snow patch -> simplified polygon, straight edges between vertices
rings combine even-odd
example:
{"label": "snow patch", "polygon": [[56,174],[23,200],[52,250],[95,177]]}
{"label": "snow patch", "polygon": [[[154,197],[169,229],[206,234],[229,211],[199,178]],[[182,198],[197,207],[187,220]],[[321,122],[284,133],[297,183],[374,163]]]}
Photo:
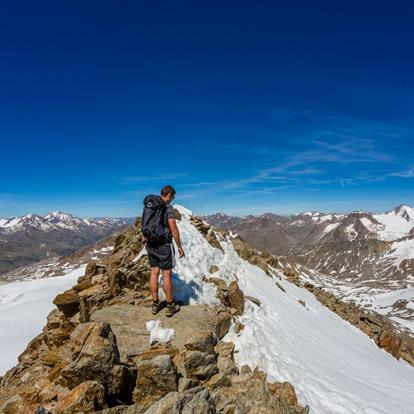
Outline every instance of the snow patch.
{"label": "snow patch", "polygon": [[162,328],[162,322],[159,320],[151,320],[146,323],[146,328],[150,333],[150,337],[149,341],[151,345],[156,342],[164,343],[168,343],[173,339],[175,334],[175,330],[171,328]]}

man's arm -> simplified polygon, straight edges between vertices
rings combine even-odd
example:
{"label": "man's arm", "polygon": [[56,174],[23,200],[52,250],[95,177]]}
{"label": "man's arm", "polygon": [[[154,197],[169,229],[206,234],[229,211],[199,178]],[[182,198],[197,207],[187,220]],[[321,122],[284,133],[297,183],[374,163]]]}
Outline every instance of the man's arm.
{"label": "man's arm", "polygon": [[181,244],[180,235],[175,219],[169,218],[168,220],[168,224],[172,235],[177,245],[178,250],[181,258],[185,256],[185,254]]}

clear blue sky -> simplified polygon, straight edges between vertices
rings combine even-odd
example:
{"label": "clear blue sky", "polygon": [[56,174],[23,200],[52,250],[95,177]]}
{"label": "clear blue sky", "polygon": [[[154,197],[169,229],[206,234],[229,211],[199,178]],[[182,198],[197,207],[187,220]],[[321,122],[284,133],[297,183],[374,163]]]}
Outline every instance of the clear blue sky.
{"label": "clear blue sky", "polygon": [[176,201],[201,214],[222,211],[233,214],[272,212],[291,213],[310,210],[349,211],[359,208],[374,211],[387,210],[401,203],[414,205],[414,7],[412,2],[330,1],[209,2],[99,1],[4,2],[0,16],[0,217],[61,210],[82,216],[134,216],[140,212],[144,195],[156,192],[167,182],[178,189]]}

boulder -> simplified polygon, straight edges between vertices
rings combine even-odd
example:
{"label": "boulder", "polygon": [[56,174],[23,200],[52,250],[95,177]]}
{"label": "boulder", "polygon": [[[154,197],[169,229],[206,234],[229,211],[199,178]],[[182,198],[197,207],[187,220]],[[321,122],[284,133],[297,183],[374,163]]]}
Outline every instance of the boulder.
{"label": "boulder", "polygon": [[231,307],[232,307],[237,310],[237,314],[240,315],[243,313],[244,309],[244,295],[242,291],[239,287],[237,281],[230,282],[228,296]]}
{"label": "boulder", "polygon": [[119,354],[116,343],[115,337],[108,323],[98,323],[88,322],[90,323],[81,324],[76,327],[70,336],[73,358],[72,362],[61,371],[62,380],[62,384],[72,388],[81,383],[87,380],[96,380],[103,384],[107,384],[114,364],[119,363]]}
{"label": "boulder", "polygon": [[200,331],[193,337],[184,344],[184,347],[189,351],[198,351],[208,353],[214,353],[214,346],[216,341],[214,335],[212,331]]}
{"label": "boulder", "polygon": [[182,393],[174,392],[169,393],[162,399],[149,408],[144,414],[216,414],[215,404],[207,389],[203,387],[197,387]]}
{"label": "boulder", "polygon": [[208,380],[212,376],[218,372],[215,355],[204,352],[198,351],[185,351],[183,354],[183,361],[187,377],[199,380]]}
{"label": "boulder", "polygon": [[218,355],[217,356],[217,366],[219,371],[223,371],[227,369],[235,367],[234,356],[235,345],[231,342],[225,342],[221,341],[215,346],[215,351]]}
{"label": "boulder", "polygon": [[77,292],[73,289],[68,289],[63,293],[56,296],[53,302],[57,307],[65,316],[70,318],[76,314],[79,310],[80,303],[80,299]]}
{"label": "boulder", "polygon": [[56,409],[56,414],[69,414],[80,413],[85,414],[94,413],[99,409],[103,408],[104,402],[104,388],[98,381],[85,381],[66,393],[62,393],[58,395],[58,403]]}
{"label": "boulder", "polygon": [[178,378],[176,370],[170,355],[161,355],[151,359],[137,361],[137,377],[134,391],[133,392],[133,401],[141,406],[143,411],[148,408],[167,394],[173,391],[177,391]]}

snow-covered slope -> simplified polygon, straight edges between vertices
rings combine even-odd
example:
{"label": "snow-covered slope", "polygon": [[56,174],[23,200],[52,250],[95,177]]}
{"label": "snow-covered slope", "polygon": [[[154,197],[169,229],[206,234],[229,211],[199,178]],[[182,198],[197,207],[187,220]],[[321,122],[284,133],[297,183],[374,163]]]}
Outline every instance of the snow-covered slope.
{"label": "snow-covered slope", "polygon": [[[264,271],[240,258],[230,243],[221,241],[225,254],[210,246],[185,217],[179,224],[187,257],[177,261],[175,280],[181,287],[180,293],[191,294],[191,301],[195,303],[214,303],[215,299],[211,291],[211,285],[202,282],[210,265],[215,264],[220,268],[213,276],[222,278],[228,282],[236,279],[244,293],[260,300],[260,307],[247,300],[245,312],[239,319],[246,327],[237,335],[233,329],[224,339],[236,343],[236,359],[239,363],[262,367],[273,380],[288,380],[294,385],[302,404],[309,404],[312,413],[323,414],[345,414],[414,413],[414,394],[407,391],[414,385],[414,368],[404,361],[398,361],[375,345],[365,334],[333,313],[316,300],[311,293],[288,282],[282,273],[276,270],[272,279]],[[183,292],[188,285],[201,287],[190,292]],[[284,288],[285,292],[276,286],[276,281]],[[306,307],[298,301],[304,300]]]}
{"label": "snow-covered slope", "polygon": [[18,281],[6,284],[0,286],[0,376],[17,363],[17,357],[26,347],[29,341],[39,334],[45,324],[48,313],[55,307],[52,302],[55,296],[59,293],[69,288],[76,283],[77,278],[83,274],[85,269],[85,265],[74,269],[68,273],[62,276],[43,279],[37,279],[25,281]]}
{"label": "snow-covered slope", "polygon": [[[186,257],[178,260],[173,277],[176,297],[191,303],[218,304],[213,285],[204,280],[213,264],[219,268],[212,276],[221,278],[228,282],[236,280],[244,293],[260,300],[260,306],[247,299],[244,314],[238,318],[246,327],[237,334],[233,327],[224,339],[235,342],[236,348],[236,361],[240,364],[246,363],[253,367],[258,366],[267,372],[270,380],[287,380],[293,384],[302,405],[310,404],[312,414],[384,414],[395,413],[408,414],[414,412],[414,394],[410,391],[414,383],[414,368],[404,361],[398,361],[375,345],[367,336],[319,303],[311,293],[288,282],[280,271],[274,269],[271,276],[239,257],[229,239],[217,234],[224,252],[210,245],[189,219],[191,212],[179,206],[175,206],[182,213],[182,219],[178,222]],[[16,312],[22,312],[25,306],[36,307],[36,303],[27,304],[23,301],[16,300]],[[46,279],[42,290],[49,290]],[[45,322],[46,312],[39,326]],[[6,341],[1,341],[2,346],[8,346]],[[306,302],[304,307],[298,300]],[[276,282],[285,289],[277,287]],[[31,281],[34,285],[40,281]],[[69,285],[73,282],[67,279]]]}

